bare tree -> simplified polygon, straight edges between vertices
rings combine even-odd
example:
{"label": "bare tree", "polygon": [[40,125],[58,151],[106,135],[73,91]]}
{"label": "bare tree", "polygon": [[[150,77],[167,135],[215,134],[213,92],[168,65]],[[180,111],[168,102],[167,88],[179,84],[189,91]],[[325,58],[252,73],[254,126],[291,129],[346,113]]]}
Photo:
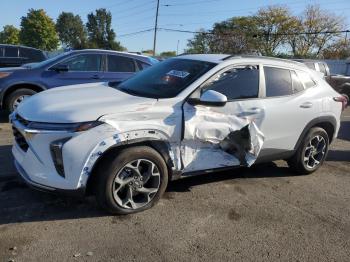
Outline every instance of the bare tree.
{"label": "bare tree", "polygon": [[336,39],[339,34],[333,32],[341,31],[344,27],[344,19],[341,17],[320,9],[319,5],[309,5],[306,9],[301,17],[299,17],[299,21],[295,25],[293,29],[293,34],[288,35],[288,43],[290,44],[294,57],[315,57],[319,56],[323,49],[330,45],[334,39]]}

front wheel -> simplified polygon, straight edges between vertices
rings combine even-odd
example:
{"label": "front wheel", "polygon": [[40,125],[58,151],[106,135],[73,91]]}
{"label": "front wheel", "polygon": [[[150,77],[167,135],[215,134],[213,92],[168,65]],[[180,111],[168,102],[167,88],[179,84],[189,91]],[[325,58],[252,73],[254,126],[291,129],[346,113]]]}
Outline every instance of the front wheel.
{"label": "front wheel", "polygon": [[317,170],[323,163],[327,155],[329,146],[329,138],[327,132],[323,129],[319,127],[314,127],[313,129],[312,127],[303,140],[293,157],[287,161],[289,166],[295,171],[300,174],[309,174]]}
{"label": "front wheel", "polygon": [[[99,172],[99,176],[96,191],[96,199],[100,206],[112,214],[129,214],[145,210],[156,204],[164,192],[168,182],[168,173],[166,164],[161,155],[152,148],[144,146],[137,146],[128,148],[123,150],[109,163],[105,162],[102,169]],[[107,164],[109,168],[105,168]]]}
{"label": "front wheel", "polygon": [[37,93],[37,92],[31,89],[23,88],[22,88],[15,91],[10,94],[9,95],[6,102],[6,109],[10,112],[14,111],[19,105],[22,102],[29,97]]}

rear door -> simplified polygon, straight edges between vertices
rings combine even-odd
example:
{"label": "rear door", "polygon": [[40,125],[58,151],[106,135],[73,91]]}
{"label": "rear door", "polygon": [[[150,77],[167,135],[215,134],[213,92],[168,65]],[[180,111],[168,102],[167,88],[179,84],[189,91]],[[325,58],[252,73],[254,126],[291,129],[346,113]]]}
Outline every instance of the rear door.
{"label": "rear door", "polygon": [[138,72],[138,67],[135,60],[131,58],[125,56],[117,55],[107,55],[106,70],[104,74],[104,77],[105,81],[121,82],[127,79],[133,75],[137,70]]}
{"label": "rear door", "polygon": [[[291,69],[267,65],[264,65],[265,91],[264,98],[260,99],[265,112],[265,119],[260,127],[265,136],[265,140],[262,152],[263,155],[276,154],[291,150],[293,150],[296,143],[305,127],[310,121],[318,116],[319,108],[319,102],[314,97],[315,88],[312,88],[315,84],[306,72],[290,70]],[[310,89],[305,86],[308,81]]]}
{"label": "rear door", "polygon": [[49,69],[48,71],[44,72],[44,74],[50,86],[57,86],[77,84],[86,83],[97,82],[101,82],[105,81],[103,73],[103,59],[102,55],[98,54],[80,54],[73,57],[65,59],[64,61],[58,63],[57,65],[68,65],[68,72],[58,72]]}
{"label": "rear door", "polygon": [[206,90],[213,90],[225,95],[229,101],[224,106],[220,107],[195,104],[191,103],[191,99],[184,103],[184,131],[182,143],[182,161],[185,172],[189,172],[242,165],[251,165],[255,160],[258,155],[263,142],[263,135],[259,130],[264,120],[264,111],[261,105],[259,88],[261,81],[261,67],[257,64],[242,64],[224,69],[211,78],[192,94],[190,98],[198,99]]}

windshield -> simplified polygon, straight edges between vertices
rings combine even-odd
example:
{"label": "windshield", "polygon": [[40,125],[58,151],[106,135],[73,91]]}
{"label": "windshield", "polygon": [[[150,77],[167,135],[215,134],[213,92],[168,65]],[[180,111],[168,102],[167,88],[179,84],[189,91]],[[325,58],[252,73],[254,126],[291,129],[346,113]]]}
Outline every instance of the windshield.
{"label": "windshield", "polygon": [[[133,95],[154,98],[169,98],[174,97],[196,80],[216,65],[215,63],[185,59],[174,58],[172,59],[168,59],[162,62],[156,64],[139,73],[115,87],[119,90]],[[112,82],[109,86],[113,86]]]}
{"label": "windshield", "polygon": [[45,60],[41,62],[35,63],[31,63],[23,65],[22,66],[22,67],[36,69],[34,68],[39,68],[45,66],[49,64],[57,59],[61,59],[60,58],[65,56],[71,52],[65,52],[61,54],[60,54],[49,59]]}

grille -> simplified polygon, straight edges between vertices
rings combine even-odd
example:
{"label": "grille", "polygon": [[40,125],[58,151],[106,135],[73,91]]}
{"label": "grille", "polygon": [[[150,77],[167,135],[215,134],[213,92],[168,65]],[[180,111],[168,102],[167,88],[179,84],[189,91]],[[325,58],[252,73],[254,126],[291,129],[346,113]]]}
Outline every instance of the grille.
{"label": "grille", "polygon": [[30,121],[27,120],[22,117],[18,114],[17,113],[15,117],[16,119],[16,120],[22,124],[22,125],[27,126],[29,125]]}
{"label": "grille", "polygon": [[21,149],[25,152],[27,152],[27,151],[29,147],[29,146],[26,141],[23,135],[14,127],[12,127],[14,137],[16,142]]}

